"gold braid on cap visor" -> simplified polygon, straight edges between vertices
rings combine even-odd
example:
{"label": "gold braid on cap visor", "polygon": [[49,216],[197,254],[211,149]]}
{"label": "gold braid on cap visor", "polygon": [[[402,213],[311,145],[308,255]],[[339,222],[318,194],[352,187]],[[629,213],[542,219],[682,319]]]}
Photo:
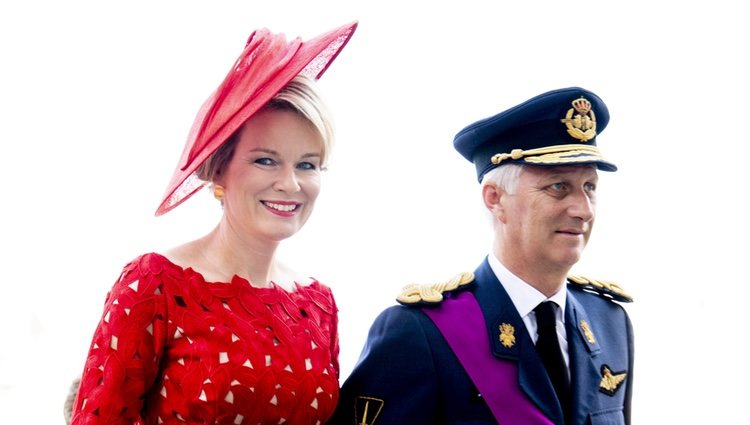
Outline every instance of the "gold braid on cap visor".
{"label": "gold braid on cap visor", "polygon": [[599,150],[596,146],[592,146],[576,144],[570,144],[568,145],[559,145],[528,150],[514,149],[509,153],[499,153],[492,156],[491,160],[492,164],[497,165],[507,159],[517,160],[522,159],[528,163],[553,164],[561,164],[579,162],[582,160],[581,155],[584,155],[586,162],[600,160],[604,160]]}

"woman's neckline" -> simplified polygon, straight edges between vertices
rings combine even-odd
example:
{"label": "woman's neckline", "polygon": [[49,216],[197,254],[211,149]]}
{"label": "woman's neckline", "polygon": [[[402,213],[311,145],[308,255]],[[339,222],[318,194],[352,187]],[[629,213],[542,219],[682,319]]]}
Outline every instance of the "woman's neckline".
{"label": "woman's neckline", "polygon": [[259,286],[255,285],[248,279],[238,275],[234,274],[229,281],[211,280],[205,278],[204,274],[188,265],[184,266],[178,264],[165,255],[157,252],[151,252],[150,254],[158,257],[165,262],[184,273],[195,275],[199,277],[203,283],[211,285],[239,285],[257,290],[279,290],[288,293],[295,293],[302,289],[314,286],[319,283],[316,279],[310,277],[310,284],[301,284],[295,280],[291,284],[291,289],[272,281],[266,286]]}

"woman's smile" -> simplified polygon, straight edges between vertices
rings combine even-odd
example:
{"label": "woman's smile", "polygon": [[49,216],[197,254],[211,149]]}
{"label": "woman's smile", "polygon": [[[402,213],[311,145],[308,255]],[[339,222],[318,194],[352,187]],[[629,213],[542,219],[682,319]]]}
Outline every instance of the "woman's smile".
{"label": "woman's smile", "polygon": [[301,208],[302,204],[298,202],[288,201],[260,201],[270,212],[282,216],[289,217],[293,216],[298,209]]}

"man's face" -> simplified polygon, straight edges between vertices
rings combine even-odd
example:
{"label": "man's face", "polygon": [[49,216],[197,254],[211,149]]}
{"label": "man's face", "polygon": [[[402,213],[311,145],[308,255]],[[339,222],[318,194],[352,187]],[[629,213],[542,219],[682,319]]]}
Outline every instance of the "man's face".
{"label": "man's face", "polygon": [[541,272],[567,272],[579,259],[588,240],[594,223],[596,199],[595,195],[598,178],[596,168],[592,166],[574,166],[554,167],[526,166],[520,175],[515,193],[502,195],[500,201],[502,209],[498,217],[505,225],[501,226],[503,259],[513,269],[525,270],[529,267]]}

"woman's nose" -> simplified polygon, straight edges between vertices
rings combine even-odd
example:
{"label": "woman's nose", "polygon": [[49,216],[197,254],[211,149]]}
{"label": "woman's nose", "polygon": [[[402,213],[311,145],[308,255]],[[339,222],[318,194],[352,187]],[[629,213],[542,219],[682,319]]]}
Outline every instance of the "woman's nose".
{"label": "woman's nose", "polygon": [[274,189],[280,191],[290,193],[296,192],[300,190],[300,187],[295,168],[284,167],[280,172],[276,181],[274,184]]}

